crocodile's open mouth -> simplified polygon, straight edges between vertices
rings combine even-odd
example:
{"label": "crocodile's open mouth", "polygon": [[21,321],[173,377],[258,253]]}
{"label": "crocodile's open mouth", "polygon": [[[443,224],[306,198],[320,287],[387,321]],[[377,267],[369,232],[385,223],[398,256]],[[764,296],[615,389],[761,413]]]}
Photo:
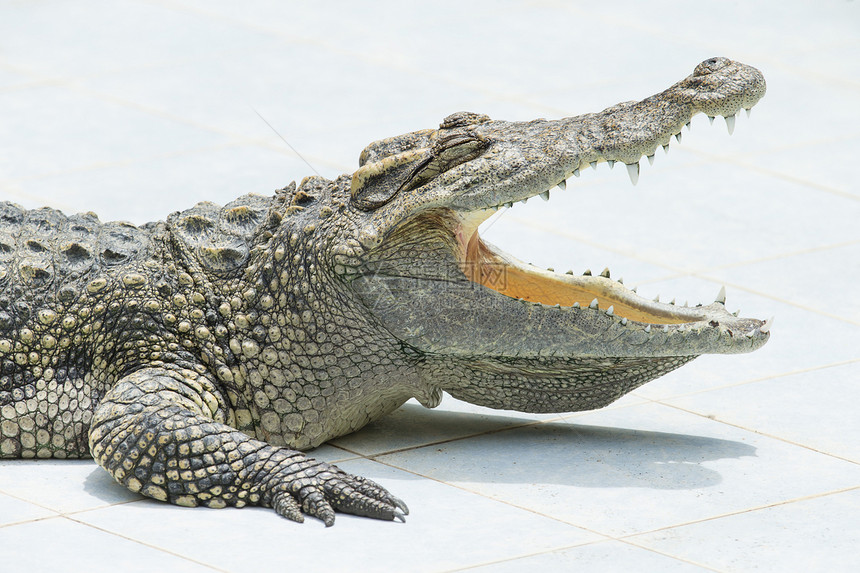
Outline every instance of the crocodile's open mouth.
{"label": "crocodile's open mouth", "polygon": [[[772,321],[741,317],[727,311],[722,288],[713,303],[689,306],[646,299],[610,276],[608,270],[594,276],[588,271],[582,275],[545,270],[526,263],[482,240],[478,227],[503,206],[474,210],[432,209],[404,222],[390,235],[365,276],[353,284],[368,305],[398,338],[426,352],[491,355],[509,357],[582,356],[692,356],[704,353],[730,353],[750,351],[766,343]],[[516,193],[517,202],[537,195],[547,196],[547,189],[540,187]],[[477,288],[463,288],[465,278]]]}
{"label": "crocodile's open mouth", "polygon": [[[456,213],[457,226],[452,230],[459,249],[458,257],[463,273],[469,280],[513,299],[559,309],[589,309],[613,315],[625,325],[630,321],[647,326],[663,327],[702,323],[705,327],[716,328],[721,325],[731,333],[731,326],[738,318],[725,310],[725,290],[721,289],[713,303],[706,306],[699,304],[693,306],[679,305],[644,298],[611,277],[608,269],[595,276],[589,270],[579,277],[571,271],[562,274],[550,269],[545,270],[523,262],[486,242],[479,236],[479,226],[499,210],[495,208]],[[756,322],[755,336],[766,336],[772,323],[771,319]],[[548,200],[548,190],[532,193]]]}
{"label": "crocodile's open mouth", "polygon": [[[701,320],[703,314],[687,307],[661,303],[638,296],[634,290],[626,288],[621,282],[611,279],[608,269],[595,277],[589,271],[578,277],[570,271],[564,274],[542,269],[525,263],[485,242],[479,235],[478,226],[497,211],[489,209],[458,216],[460,226],[455,232],[460,252],[461,270],[471,281],[482,285],[511,298],[552,306],[579,308],[586,307],[609,310],[620,318],[657,325],[690,323]],[[716,301],[723,303],[722,292]],[[763,326],[762,331],[767,332],[767,327]]]}

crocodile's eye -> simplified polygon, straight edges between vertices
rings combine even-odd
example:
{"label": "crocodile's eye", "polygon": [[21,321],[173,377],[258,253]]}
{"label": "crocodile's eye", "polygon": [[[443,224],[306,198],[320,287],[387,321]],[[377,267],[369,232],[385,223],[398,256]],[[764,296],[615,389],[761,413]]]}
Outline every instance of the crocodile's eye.
{"label": "crocodile's eye", "polygon": [[730,63],[730,60],[720,57],[715,58],[711,58],[700,63],[695,69],[693,75],[696,76],[703,76],[718,71]]}
{"label": "crocodile's eye", "polygon": [[417,166],[403,187],[407,189],[417,188],[425,184],[438,175],[460,164],[471,160],[481,155],[488,146],[488,142],[482,137],[472,131],[462,130],[456,130],[448,132],[440,132],[439,136],[434,143],[430,154],[422,163]]}
{"label": "crocodile's eye", "polygon": [[440,130],[430,149],[424,148],[409,151],[386,157],[372,163],[365,164],[354,173],[351,185],[351,202],[360,210],[374,210],[390,202],[399,191],[418,188],[449,169],[479,156],[489,145],[484,138],[469,130],[457,129],[455,130]]}
{"label": "crocodile's eye", "polygon": [[386,157],[380,160],[363,165],[353,175],[351,185],[351,202],[359,209],[367,211],[376,209],[388,203],[403,187],[411,178],[416,168],[423,163],[430,155],[430,149],[423,148],[409,151]]}

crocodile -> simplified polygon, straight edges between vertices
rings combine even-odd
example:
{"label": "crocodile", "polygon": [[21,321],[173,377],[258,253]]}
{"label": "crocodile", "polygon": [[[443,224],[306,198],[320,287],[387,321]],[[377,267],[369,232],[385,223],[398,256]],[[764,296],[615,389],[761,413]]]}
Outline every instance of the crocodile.
{"label": "crocodile", "polygon": [[711,305],[683,306],[644,299],[605,273],[578,276],[533,268],[482,240],[477,227],[501,208],[548,192],[591,164],[624,162],[635,184],[640,159],[669,144],[696,113],[724,117],[731,131],[736,113],[752,107],[766,93],[765,79],[757,69],[722,57],[700,63],[689,76],[657,95],[577,117],[523,122],[497,121],[471,111],[451,114],[438,127],[377,141],[362,150],[358,171],[329,180],[315,175],[267,196],[247,194],[222,207],[206,201],[154,223],[102,222],[91,212],[67,216],[49,207],[28,210],[9,202],[0,203],[0,450],[3,458],[94,458],[118,483],[141,495],[183,506],[263,506],[297,522],[311,515],[332,526],[337,512],[404,522],[408,506],[380,485],[305,455],[306,451],[388,414],[412,397],[432,409],[444,394],[482,406],[529,412],[565,412],[598,408],[705,353],[737,353],[755,350],[769,339],[770,322],[728,313],[723,291]]}

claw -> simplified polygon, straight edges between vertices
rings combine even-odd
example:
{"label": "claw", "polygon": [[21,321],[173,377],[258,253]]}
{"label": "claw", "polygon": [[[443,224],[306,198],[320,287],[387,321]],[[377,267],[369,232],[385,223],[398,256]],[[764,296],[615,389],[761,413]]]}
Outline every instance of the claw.
{"label": "claw", "polygon": [[405,503],[397,497],[389,495],[391,502],[405,515],[409,515],[409,510]]}

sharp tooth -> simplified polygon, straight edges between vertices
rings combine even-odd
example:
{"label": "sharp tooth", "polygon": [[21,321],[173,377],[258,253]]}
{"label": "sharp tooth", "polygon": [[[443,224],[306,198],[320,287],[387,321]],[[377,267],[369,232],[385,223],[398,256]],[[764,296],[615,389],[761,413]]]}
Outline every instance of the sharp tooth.
{"label": "sharp tooth", "polygon": [[504,205],[509,209],[513,207],[513,202],[509,202]]}
{"label": "sharp tooth", "polygon": [[731,314],[733,314],[733,316],[738,317],[740,312],[740,309],[738,309],[738,310]]}
{"label": "sharp tooth", "polygon": [[597,166],[597,161],[592,161],[591,160],[590,165],[592,168],[592,169],[596,170]]}
{"label": "sharp tooth", "polygon": [[610,169],[614,168],[615,160],[607,160],[608,166],[609,164]]}
{"label": "sharp tooth", "polygon": [[631,290],[633,293],[637,293],[638,288],[638,284],[637,286],[634,286]]}
{"label": "sharp tooth", "polygon": [[730,115],[732,116],[725,116],[725,120],[727,127],[729,135],[733,134],[735,123],[736,116],[734,115]]}
{"label": "sharp tooth", "polygon": [[660,302],[660,296],[659,294],[655,296],[653,300],[655,302]]}
{"label": "sharp tooth", "polygon": [[675,133],[675,137],[678,143],[681,143],[682,139],[682,133],[679,131],[676,135]]}
{"label": "sharp tooth", "polygon": [[709,124],[712,125],[715,119],[715,117],[713,116],[708,116]]}
{"label": "sharp tooth", "polygon": [[650,165],[653,165],[654,163],[655,155],[653,154],[649,155],[647,157],[648,160]]}
{"label": "sharp tooth", "polygon": [[607,316],[612,316],[614,312],[614,305],[611,305],[605,312]]}
{"label": "sharp tooth", "polygon": [[726,299],[726,291],[725,286],[722,286],[715,300],[715,302],[725,305]]}
{"label": "sharp tooth", "polygon": [[576,308],[577,309],[581,308],[581,306],[579,302],[574,302],[574,305],[573,303],[572,308]]}
{"label": "sharp tooth", "polygon": [[594,309],[598,309],[599,306],[597,297],[589,304],[589,308]]}
{"label": "sharp tooth", "polygon": [[524,199],[519,201],[520,203],[525,204],[527,203],[528,198],[524,198]]}
{"label": "sharp tooth", "polygon": [[592,271],[590,269],[586,269],[583,273],[583,276],[590,276],[592,275]]}
{"label": "sharp tooth", "polygon": [[668,333],[669,332],[669,328],[668,324],[666,325],[664,325],[662,330],[663,330],[664,333]]}
{"label": "sharp tooth", "polygon": [[691,129],[691,121],[689,121],[685,124],[689,132]]}
{"label": "sharp tooth", "polygon": [[628,322],[628,319],[625,317],[623,317],[620,322],[621,322],[622,325],[626,326]]}
{"label": "sharp tooth", "polygon": [[750,117],[751,112],[751,108],[746,108],[745,111],[748,118]]}
{"label": "sharp tooth", "polygon": [[600,274],[601,277],[610,278],[610,271],[607,266]]}
{"label": "sharp tooth", "polygon": [[566,179],[563,179],[557,183],[557,185],[560,189],[565,190],[566,188]]}
{"label": "sharp tooth", "polygon": [[550,267],[549,268],[548,266],[547,271],[552,272],[554,272],[554,268]]}
{"label": "sharp tooth", "polygon": [[650,324],[646,326],[644,330],[646,333],[650,333],[651,331],[651,326]]}
{"label": "sharp tooth", "polygon": [[629,176],[632,184],[635,185],[637,184],[639,177],[639,162],[632,164],[628,164],[626,165]]}
{"label": "sharp tooth", "polygon": [[573,171],[573,175],[576,177],[578,177],[580,176],[580,172],[578,168]]}
{"label": "sharp tooth", "polygon": [[675,298],[671,298],[673,299],[668,303],[671,305],[675,305]]}
{"label": "sharp tooth", "polygon": [[540,194],[540,197],[545,201],[549,201],[550,195],[550,191],[548,190]]}
{"label": "sharp tooth", "polygon": [[569,275],[573,275],[575,273],[571,270],[567,270],[565,274]]}
{"label": "sharp tooth", "polygon": [[621,277],[616,281],[620,284],[623,284],[623,277]]}
{"label": "sharp tooth", "polygon": [[662,147],[663,148],[665,153],[668,154],[669,148],[669,143],[665,143],[667,144],[663,144]]}
{"label": "sharp tooth", "polygon": [[774,316],[771,316],[771,317],[764,321],[759,329],[761,333],[768,333],[772,326],[774,321]]}

